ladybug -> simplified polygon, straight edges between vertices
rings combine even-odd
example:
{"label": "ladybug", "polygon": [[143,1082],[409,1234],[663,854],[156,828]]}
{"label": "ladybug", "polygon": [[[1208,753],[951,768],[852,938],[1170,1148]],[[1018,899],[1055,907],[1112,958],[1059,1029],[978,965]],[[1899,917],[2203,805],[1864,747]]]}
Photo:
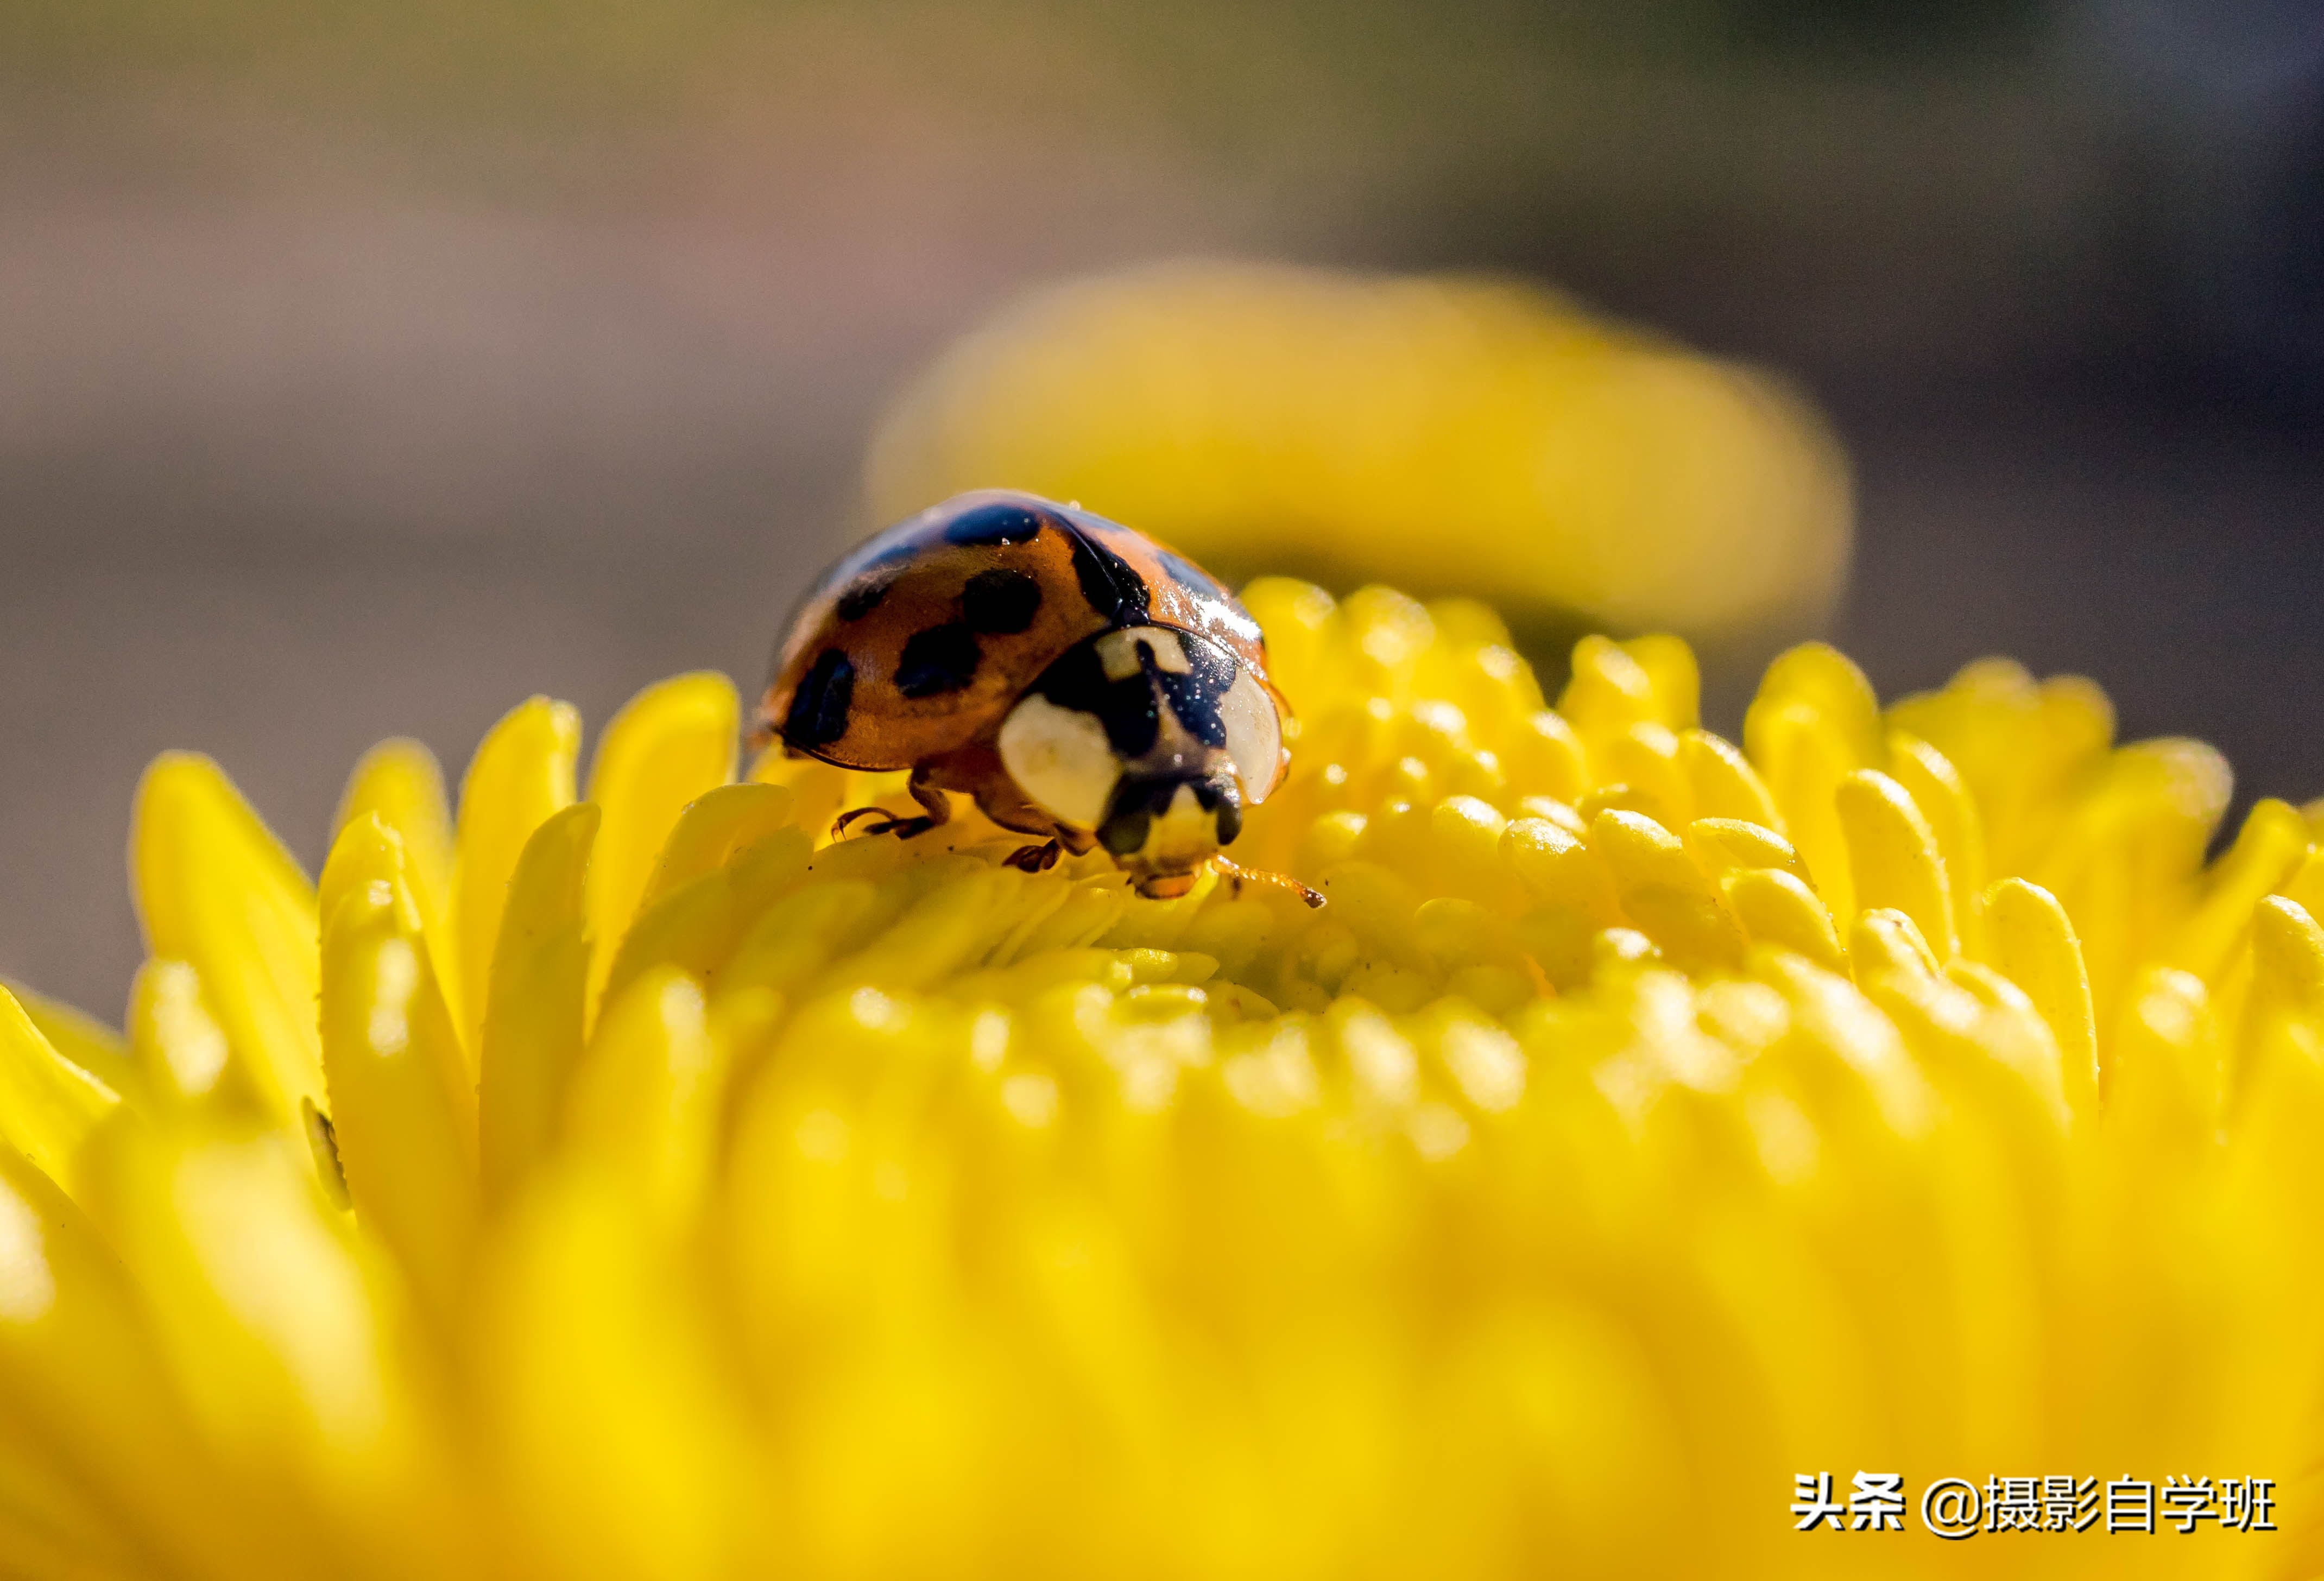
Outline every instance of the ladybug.
{"label": "ladybug", "polygon": [[875,817],[862,832],[914,838],[950,820],[949,791],[965,794],[995,824],[1039,838],[1008,859],[1029,872],[1102,846],[1145,896],[1166,899],[1188,893],[1204,867],[1292,887],[1314,905],[1322,897],[1285,878],[1240,870],[1220,854],[1286,772],[1286,703],[1268,678],[1263,634],[1243,606],[1209,574],[1152,539],[1083,510],[1015,491],[984,490],[959,495],[878,534],[829,568],[806,596],[777,655],[754,739],[853,770],[911,770],[909,790],[922,814],[898,818],[872,806],[843,813],[836,829]]}

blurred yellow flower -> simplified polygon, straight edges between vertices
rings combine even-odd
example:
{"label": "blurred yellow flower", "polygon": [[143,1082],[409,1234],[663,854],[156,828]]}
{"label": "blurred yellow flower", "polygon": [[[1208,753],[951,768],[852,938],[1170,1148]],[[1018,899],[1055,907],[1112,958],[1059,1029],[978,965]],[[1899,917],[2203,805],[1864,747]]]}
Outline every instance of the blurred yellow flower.
{"label": "blurred yellow flower", "polygon": [[[2297,1576],[2315,1571],[2324,1248],[2324,877],[2314,813],[2264,801],[2207,869],[2228,771],[2192,741],[2115,745],[2096,689],[1990,662],[1884,712],[1846,658],[1807,646],[1769,669],[1738,748],[1697,729],[1693,658],[1676,639],[1584,640],[1554,712],[1486,608],[1266,580],[1249,591],[1303,722],[1292,780],[1250,819],[1240,856],[1324,888],[1325,911],[1259,889],[1141,901],[1097,858],[1035,876],[999,865],[1019,840],[966,819],[923,841],[824,839],[835,812],[896,782],[776,759],[734,784],[735,694],[709,675],[650,688],[610,723],[576,801],[576,717],[538,698],[501,722],[470,764],[455,821],[425,752],[390,741],[358,766],[320,883],[310,884],[208,759],[165,757],[141,788],[131,857],[151,950],[123,1040],[32,997],[0,995],[0,1568],[27,1577],[1468,1576]],[[1955,1549],[1926,1534],[1918,1497],[1941,1476],[2271,1480],[2274,1531],[1981,1533]],[[1905,1530],[1794,1530],[1801,1477],[1846,1501],[1857,1472],[1899,1478]]]}
{"label": "blurred yellow flower", "polygon": [[1851,533],[1845,460],[1811,407],[1775,380],[1588,317],[1568,301],[1516,281],[1456,278],[1370,278],[1281,266],[1184,263],[1073,282],[1028,299],[958,344],[898,403],[875,437],[869,467],[873,520],[886,522],[964,489],[1007,483],[1139,524],[1232,578],[1288,569],[1343,590],[1377,579],[1420,594],[1489,590],[1529,649],[1559,648],[1582,630],[1669,630],[1729,652],[1812,630],[1843,581]]}

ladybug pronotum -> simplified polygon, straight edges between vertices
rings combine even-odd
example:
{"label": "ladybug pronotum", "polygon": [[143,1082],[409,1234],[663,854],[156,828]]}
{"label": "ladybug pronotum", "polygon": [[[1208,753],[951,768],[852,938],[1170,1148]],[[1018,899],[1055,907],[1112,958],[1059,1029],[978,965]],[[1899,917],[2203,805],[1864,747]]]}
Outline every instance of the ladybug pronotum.
{"label": "ladybug pronotum", "polygon": [[1244,812],[1276,790],[1288,765],[1283,701],[1268,679],[1262,632],[1239,602],[1207,573],[1148,538],[1074,507],[1007,490],[962,494],[877,535],[839,561],[812,587],[789,627],[760,712],[759,740],[853,770],[911,770],[910,793],[924,813],[910,818],[862,807],[841,815],[839,828],[876,816],[862,832],[912,838],[950,821],[949,792],[966,794],[993,823],[1040,839],[1009,860],[1031,871],[1102,846],[1147,897],[1184,896],[1207,864],[1239,878],[1291,881],[1238,869],[1220,854],[1239,834]]}

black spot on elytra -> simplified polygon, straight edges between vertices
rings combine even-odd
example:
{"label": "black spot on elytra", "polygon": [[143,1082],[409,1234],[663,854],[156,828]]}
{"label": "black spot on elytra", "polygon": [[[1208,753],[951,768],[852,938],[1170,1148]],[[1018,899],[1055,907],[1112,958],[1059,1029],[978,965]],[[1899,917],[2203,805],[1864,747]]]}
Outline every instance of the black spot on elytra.
{"label": "black spot on elytra", "polygon": [[961,599],[964,621],[972,630],[982,633],[1011,634],[1025,631],[1034,620],[1043,599],[1038,579],[1024,571],[996,567],[977,574],[967,582]]}
{"label": "black spot on elytra", "polygon": [[887,574],[869,574],[862,577],[840,595],[835,604],[835,613],[842,622],[853,622],[862,619],[881,602],[895,580],[893,573]]}
{"label": "black spot on elytra", "polygon": [[1143,579],[1136,570],[1090,531],[1076,526],[1070,530],[1073,565],[1081,591],[1093,611],[1117,627],[1142,624],[1149,618],[1149,593]]}
{"label": "black spot on elytra", "polygon": [[1068,649],[1037,679],[1032,689],[1054,704],[1094,715],[1103,724],[1111,748],[1119,757],[1139,758],[1152,749],[1159,734],[1160,711],[1155,689],[1143,673],[1116,680],[1109,678],[1097,654],[1094,636]]}
{"label": "black spot on elytra", "polygon": [[945,527],[944,538],[951,544],[965,547],[1014,546],[1032,541],[1044,525],[1044,518],[1028,507],[999,501],[967,510]]}
{"label": "black spot on elytra", "polygon": [[802,749],[811,749],[838,740],[847,731],[854,675],[853,666],[844,653],[834,648],[823,651],[797,687],[780,732],[788,745]]}
{"label": "black spot on elytra", "polygon": [[965,624],[953,622],[918,632],[905,643],[895,675],[895,685],[906,698],[919,699],[961,690],[970,684],[982,657],[975,637]]}

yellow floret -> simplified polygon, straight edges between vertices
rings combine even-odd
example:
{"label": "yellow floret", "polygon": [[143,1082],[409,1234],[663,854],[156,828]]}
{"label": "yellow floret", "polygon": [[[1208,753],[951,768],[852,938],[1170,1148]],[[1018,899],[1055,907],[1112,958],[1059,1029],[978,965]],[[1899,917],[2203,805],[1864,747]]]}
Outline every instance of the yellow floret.
{"label": "yellow floret", "polygon": [[[1210,877],[1182,900],[1141,900],[1100,855],[1032,875],[1001,865],[1021,839],[968,814],[923,839],[830,839],[832,815],[901,783],[772,757],[734,783],[733,688],[706,675],[650,687],[609,727],[579,802],[572,711],[536,698],[486,737],[453,813],[421,749],[390,742],[358,767],[320,884],[309,884],[214,764],[165,757],[142,787],[132,857],[150,944],[125,1043],[60,1007],[0,992],[0,1575],[353,1577],[1909,1576],[1971,1564],[1981,1576],[2304,1575],[2320,1558],[2310,1471],[2324,1450],[2324,961],[2318,813],[2263,801],[2218,860],[2202,859],[2230,789],[2218,756],[2187,740],[2117,745],[2096,689],[1989,662],[1887,710],[1833,649],[1800,648],[1771,666],[1737,746],[1701,730],[1692,654],[1669,638],[1584,641],[1554,708],[1484,606],[1264,580],[1248,590],[1298,719],[1292,772],[1233,853],[1317,887],[1329,906]],[[1934,1538],[1792,1530],[1797,1474],[1904,1475],[2272,1476],[2278,1534]]]}

